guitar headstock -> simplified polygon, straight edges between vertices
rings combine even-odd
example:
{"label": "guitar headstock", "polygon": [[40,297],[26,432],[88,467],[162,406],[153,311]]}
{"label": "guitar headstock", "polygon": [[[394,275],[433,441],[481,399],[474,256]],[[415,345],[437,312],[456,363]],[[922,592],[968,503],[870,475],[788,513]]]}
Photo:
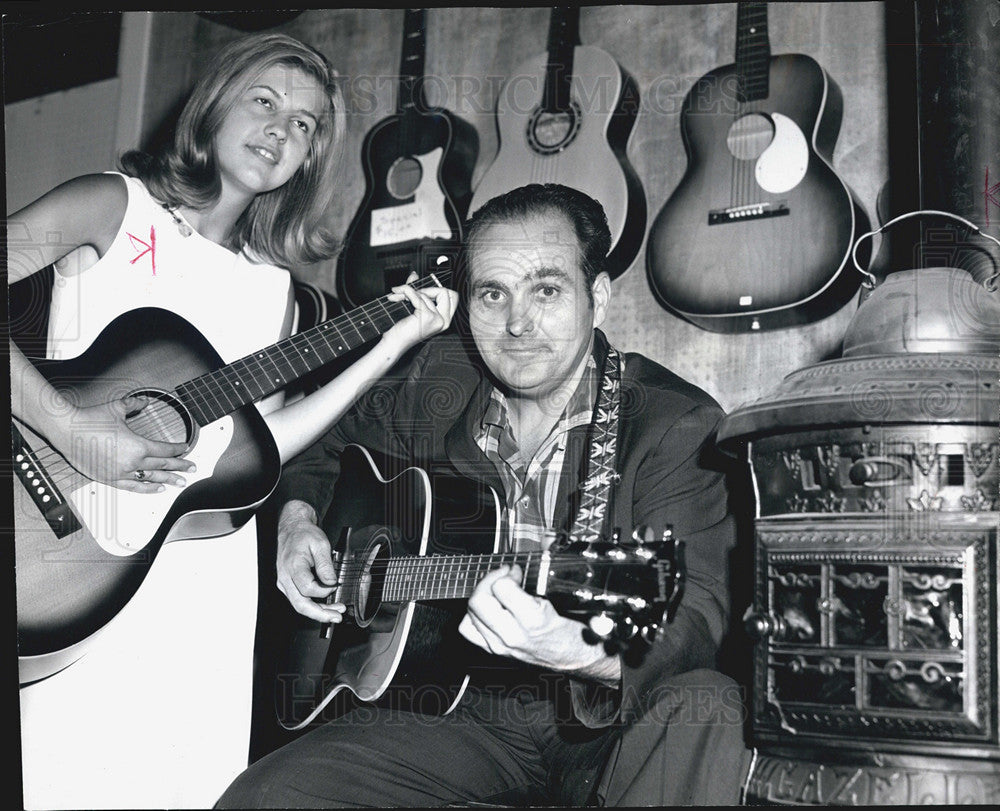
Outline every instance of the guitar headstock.
{"label": "guitar headstock", "polygon": [[629,541],[621,541],[617,530],[611,540],[590,542],[561,537],[550,547],[549,569],[545,586],[545,596],[561,614],[586,621],[591,631],[600,639],[615,646],[625,646],[639,637],[650,643],[662,627],[671,621],[683,592],[684,576],[683,543],[674,537],[669,527],[658,538],[646,526],[635,529]]}

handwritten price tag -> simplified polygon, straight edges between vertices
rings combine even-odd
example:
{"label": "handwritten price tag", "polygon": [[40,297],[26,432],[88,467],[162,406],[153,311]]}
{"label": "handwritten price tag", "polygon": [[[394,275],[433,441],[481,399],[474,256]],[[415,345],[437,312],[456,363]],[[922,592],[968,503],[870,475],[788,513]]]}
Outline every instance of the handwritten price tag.
{"label": "handwritten price tag", "polygon": [[393,207],[373,210],[371,216],[370,245],[375,247],[417,239],[432,235],[428,225],[425,207],[420,201]]}

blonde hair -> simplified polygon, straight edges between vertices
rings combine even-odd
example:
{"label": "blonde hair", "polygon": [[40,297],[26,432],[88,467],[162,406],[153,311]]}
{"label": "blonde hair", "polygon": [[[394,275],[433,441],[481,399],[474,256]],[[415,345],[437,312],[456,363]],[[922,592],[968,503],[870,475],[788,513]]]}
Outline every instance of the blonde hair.
{"label": "blonde hair", "polygon": [[329,104],[320,117],[305,162],[285,184],[269,192],[258,194],[236,222],[226,247],[244,251],[256,261],[266,261],[285,268],[315,262],[332,256],[338,248],[338,241],[324,224],[327,207],[332,199],[346,132],[346,111],[333,68],[320,52],[287,35],[271,33],[243,37],[220,50],[192,91],[178,119],[172,141],[153,155],[140,151],[127,152],[120,161],[123,172],[141,179],[155,198],[169,206],[206,207],[216,200],[221,192],[214,138],[230,109],[261,73],[276,64],[296,68],[317,80]]}

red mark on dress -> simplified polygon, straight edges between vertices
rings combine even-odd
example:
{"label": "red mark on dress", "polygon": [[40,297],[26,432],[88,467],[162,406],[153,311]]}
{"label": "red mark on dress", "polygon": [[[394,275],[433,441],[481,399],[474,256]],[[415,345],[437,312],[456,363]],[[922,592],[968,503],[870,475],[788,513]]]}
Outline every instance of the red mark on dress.
{"label": "red mark on dress", "polygon": [[156,276],[156,261],[155,256],[156,244],[155,229],[151,224],[150,228],[149,243],[127,232],[127,235],[134,249],[140,252],[131,260],[130,264],[134,264],[145,255],[149,254],[151,258],[152,274]]}

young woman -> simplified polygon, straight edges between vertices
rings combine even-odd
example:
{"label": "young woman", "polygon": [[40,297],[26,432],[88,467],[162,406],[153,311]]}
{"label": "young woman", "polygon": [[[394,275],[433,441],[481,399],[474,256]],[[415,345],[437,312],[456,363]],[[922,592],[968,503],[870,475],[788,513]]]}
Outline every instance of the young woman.
{"label": "young woman", "polygon": [[[173,142],[157,154],[129,153],[122,160],[123,172],[80,177],[63,184],[8,219],[21,237],[8,239],[9,280],[18,281],[75,250],[97,261],[82,270],[76,262],[57,269],[49,317],[48,355],[56,359],[79,356],[114,318],[135,308],[153,306],[173,311],[197,327],[227,364],[285,337],[294,329],[294,294],[288,269],[329,257],[337,246],[321,222],[335,189],[334,177],[344,132],[344,108],[329,65],[320,53],[285,35],[247,36],[223,49],[195,88],[178,121]],[[23,783],[25,808],[208,807],[247,763],[256,582],[256,533],[252,522],[232,535],[165,544],[134,598],[69,668],[21,689]],[[195,472],[182,444],[149,440],[130,430],[124,416],[147,404],[132,399],[81,408],[56,391],[12,344],[12,413],[39,433],[81,474],[124,490],[147,494],[185,485]],[[317,392],[284,406],[279,392],[258,404],[285,461],[307,446],[412,345],[449,325],[458,297],[442,287],[419,292],[406,284],[392,294],[410,302],[415,312],[389,329],[366,355]],[[78,441],[97,427],[102,441]]]}

